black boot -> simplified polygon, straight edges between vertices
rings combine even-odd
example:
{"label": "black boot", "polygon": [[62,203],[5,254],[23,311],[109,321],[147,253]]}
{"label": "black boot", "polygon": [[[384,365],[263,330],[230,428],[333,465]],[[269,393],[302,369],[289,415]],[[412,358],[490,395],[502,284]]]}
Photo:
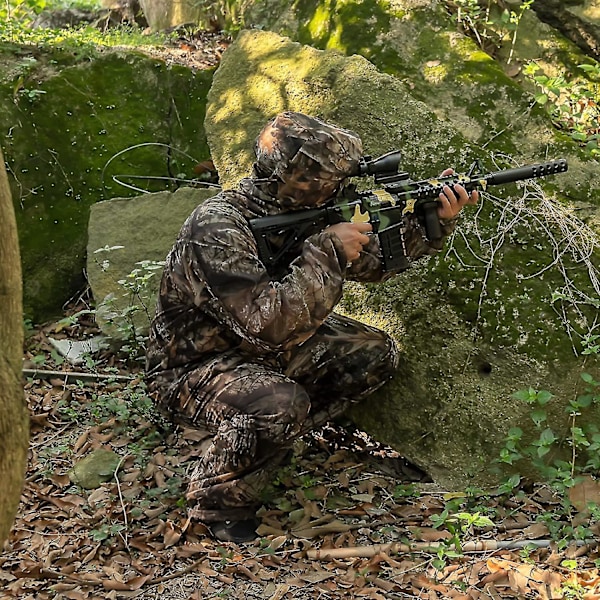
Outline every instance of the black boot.
{"label": "black boot", "polygon": [[237,521],[218,521],[207,524],[214,538],[223,541],[239,543],[249,542],[254,540],[258,537],[256,530],[259,524],[259,520],[255,518]]}

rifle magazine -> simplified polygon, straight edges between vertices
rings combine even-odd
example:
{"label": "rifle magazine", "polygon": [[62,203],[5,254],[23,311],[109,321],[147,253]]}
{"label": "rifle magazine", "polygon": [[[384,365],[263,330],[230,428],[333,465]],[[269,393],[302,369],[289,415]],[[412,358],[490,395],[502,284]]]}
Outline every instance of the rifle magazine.
{"label": "rifle magazine", "polygon": [[385,229],[378,234],[382,256],[383,270],[386,272],[398,272],[406,270],[410,267],[410,263],[406,255],[405,245],[404,241],[402,224],[399,224]]}

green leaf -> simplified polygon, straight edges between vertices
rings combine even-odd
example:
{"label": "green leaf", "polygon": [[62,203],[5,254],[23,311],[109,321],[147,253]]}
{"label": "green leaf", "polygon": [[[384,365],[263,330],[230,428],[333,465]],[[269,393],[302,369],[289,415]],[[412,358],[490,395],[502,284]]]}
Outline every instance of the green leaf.
{"label": "green leaf", "polygon": [[520,483],[522,477],[518,474],[514,474],[506,480],[505,484],[511,488],[512,489],[516,488]]}
{"label": "green leaf", "polygon": [[556,439],[556,437],[553,431],[549,428],[547,428],[541,433],[540,438],[540,443],[545,446],[547,446],[553,443]]}
{"label": "green leaf", "polygon": [[521,439],[523,434],[523,430],[521,428],[517,427],[513,427],[511,428],[510,428],[508,433],[507,438],[511,440],[517,440]]}
{"label": "green leaf", "polygon": [[567,569],[577,569],[578,565],[577,561],[572,559],[565,559],[560,563],[562,567],[566,568]]}
{"label": "green leaf", "polygon": [[530,415],[536,426],[538,427],[547,419],[547,415],[546,411],[540,408],[541,409],[536,409],[532,411],[531,415]]}
{"label": "green leaf", "polygon": [[550,450],[550,448],[546,446],[541,446],[537,448],[537,454],[539,458],[541,458],[547,454]]}
{"label": "green leaf", "polygon": [[585,133],[579,132],[572,132],[571,135],[572,139],[583,142],[587,140],[587,136]]}
{"label": "green leaf", "polygon": [[577,398],[577,405],[582,408],[586,408],[589,407],[594,399],[594,396],[590,394],[585,394],[587,395],[582,395]]}
{"label": "green leaf", "polygon": [[542,405],[542,406],[546,404],[553,398],[553,394],[547,391],[543,390],[542,390],[537,393],[537,400],[538,404]]}
{"label": "green leaf", "polygon": [[536,393],[534,389],[530,387],[529,389],[525,390],[520,390],[516,392],[511,396],[514,398],[520,400],[524,402],[531,403],[535,401]]}

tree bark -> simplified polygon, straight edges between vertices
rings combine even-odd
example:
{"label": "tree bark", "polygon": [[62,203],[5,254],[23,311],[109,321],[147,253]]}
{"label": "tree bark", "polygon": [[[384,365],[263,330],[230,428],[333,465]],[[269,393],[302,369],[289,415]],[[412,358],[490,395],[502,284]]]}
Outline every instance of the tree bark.
{"label": "tree bark", "polygon": [[[587,22],[569,11],[567,6],[569,3],[564,0],[538,0],[533,3],[532,7],[539,19],[557,30],[570,40],[589,56],[600,61],[600,26],[591,22]],[[572,4],[581,4],[584,2],[569,2]]]}
{"label": "tree bark", "polygon": [[14,209],[3,156],[0,149],[0,481],[2,485],[0,496],[0,546],[7,539],[17,511],[25,474],[29,434],[28,414],[22,382],[23,332],[21,263]]}

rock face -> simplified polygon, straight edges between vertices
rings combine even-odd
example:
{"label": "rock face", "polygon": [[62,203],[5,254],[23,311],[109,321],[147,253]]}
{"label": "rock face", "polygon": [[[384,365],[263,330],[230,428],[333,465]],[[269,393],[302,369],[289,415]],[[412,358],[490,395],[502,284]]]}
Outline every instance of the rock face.
{"label": "rock face", "polygon": [[[348,285],[342,308],[348,314],[383,327],[393,334],[403,352],[398,376],[377,394],[352,412],[355,421],[378,439],[390,444],[446,486],[482,485],[495,479],[489,467],[511,425],[528,426],[530,409],[512,397],[513,392],[530,386],[550,390],[556,397],[549,410],[555,427],[568,428],[563,406],[580,386],[579,340],[593,325],[597,312],[598,246],[586,260],[587,241],[597,235],[551,196],[558,190],[590,200],[598,197],[598,183],[589,176],[598,164],[584,161],[575,145],[564,143],[561,148],[577,166],[570,173],[521,188],[502,189],[500,199],[488,195],[480,209],[464,215],[460,230],[447,244],[446,252],[382,285]],[[466,166],[475,155],[493,166],[490,154],[414,98],[402,81],[381,73],[364,58],[319,51],[269,32],[243,31],[224,56],[209,92],[205,128],[214,161],[224,185],[231,185],[251,167],[251,142],[267,118],[284,109],[308,112],[359,132],[370,155],[401,147],[404,155],[404,167],[419,177],[437,173],[444,165]],[[489,92],[499,98],[515,85],[500,74]],[[541,115],[534,115],[527,127],[534,131],[537,123],[550,144],[553,134]],[[576,251],[571,255],[564,243],[564,231],[580,231],[573,240]],[[525,193],[543,199],[536,204],[523,200]]]}
{"label": "rock face", "polygon": [[[495,52],[495,61],[459,31],[456,14],[450,15],[447,9],[455,3],[436,0],[341,0],[335,3],[312,0],[284,3],[279,0],[247,0],[236,13],[226,13],[229,25],[273,31],[298,42],[322,49],[335,50],[349,56],[357,54],[365,57],[381,71],[395,76],[406,84],[414,98],[421,100],[442,119],[449,121],[469,139],[491,150],[510,154],[529,162],[544,154],[556,155],[561,153],[561,139],[542,115],[543,111],[526,92],[533,90],[532,84],[519,74],[527,61],[534,59],[549,77],[561,72],[567,77],[585,74],[576,66],[589,60],[584,51],[560,32],[538,20],[532,10],[525,11],[517,36],[501,24],[507,21],[500,13],[492,15],[494,39],[501,46]],[[599,0],[586,0],[564,9],[563,25],[578,18],[589,27],[597,26]],[[516,13],[520,12],[518,0],[500,4]],[[490,24],[478,23],[477,28],[490,31]],[[535,2],[541,6],[547,2]]]}
{"label": "rock face", "polygon": [[87,273],[97,306],[96,320],[105,333],[118,340],[128,341],[131,336],[147,334],[150,319],[154,312],[162,268],[160,264],[165,258],[175,240],[184,221],[197,205],[213,195],[214,191],[181,187],[176,193],[162,192],[144,195],[136,198],[116,198],[97,203],[91,207],[88,232],[87,255]]}
{"label": "rock face", "polygon": [[[591,328],[597,313],[598,250],[596,233],[554,197],[578,199],[577,190],[585,200],[591,224],[598,210],[588,199],[597,197],[598,183],[588,176],[597,165],[585,161],[572,143],[561,146],[576,165],[566,174],[523,187],[508,187],[498,190],[498,197],[488,194],[479,209],[468,211],[443,254],[420,264],[383,285],[347,285],[341,311],[385,329],[395,337],[401,350],[402,361],[396,378],[351,414],[358,424],[382,442],[389,443],[446,487],[482,486],[496,479],[490,467],[510,426],[519,425],[534,437],[528,407],[511,397],[516,390],[531,387],[550,390],[555,396],[548,409],[552,426],[561,431],[569,426],[563,408],[580,389],[580,340]],[[440,119],[398,79],[382,73],[363,57],[316,50],[270,32],[244,31],[224,55],[209,92],[205,123],[206,136],[223,184],[228,188],[250,170],[253,140],[267,119],[283,109],[297,110],[316,115],[360,133],[368,153],[376,155],[399,147],[403,150],[404,166],[415,179],[433,175],[449,164],[464,169],[476,155],[493,168],[495,158],[449,122]],[[137,222],[137,216],[118,216],[122,231],[106,239],[101,225],[92,246],[123,245],[129,221]],[[124,271],[149,256],[135,252]],[[496,97],[513,84],[500,77]],[[536,115],[544,136],[551,135],[551,127]],[[126,202],[140,216],[147,208]],[[109,219],[110,205],[98,206]],[[171,245],[174,235],[164,241],[164,253]],[[155,196],[160,209],[167,196]]]}
{"label": "rock face", "polygon": [[175,188],[163,179],[147,179],[143,177],[194,177],[193,167],[209,156],[202,127],[206,94],[212,77],[212,71],[194,73],[187,68],[172,66],[136,52],[115,52],[95,53],[84,60],[60,52],[23,50],[21,55],[0,44],[0,127],[19,230],[24,280],[24,308],[27,316],[39,321],[61,314],[63,304],[84,286],[86,231],[90,206],[100,200],[116,196],[137,195],[141,192],[120,184],[153,191]]}

